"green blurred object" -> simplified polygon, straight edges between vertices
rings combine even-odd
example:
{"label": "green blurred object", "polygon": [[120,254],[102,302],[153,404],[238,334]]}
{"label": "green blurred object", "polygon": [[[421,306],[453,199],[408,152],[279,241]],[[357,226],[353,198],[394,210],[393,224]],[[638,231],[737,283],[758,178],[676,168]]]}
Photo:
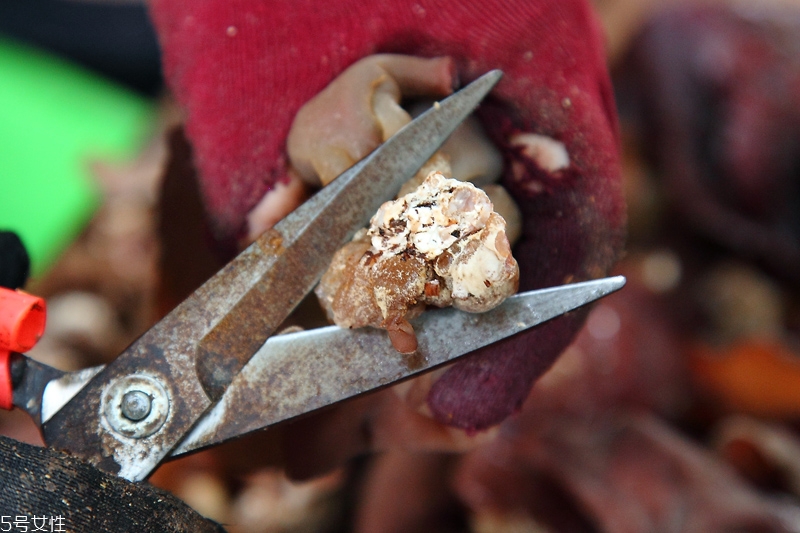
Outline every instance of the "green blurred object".
{"label": "green blurred object", "polygon": [[100,191],[90,171],[92,161],[119,161],[132,158],[153,128],[155,112],[153,103],[124,88],[63,60],[0,38],[0,230],[13,230],[19,234],[31,258],[33,276],[41,275],[84,227],[100,203]]}

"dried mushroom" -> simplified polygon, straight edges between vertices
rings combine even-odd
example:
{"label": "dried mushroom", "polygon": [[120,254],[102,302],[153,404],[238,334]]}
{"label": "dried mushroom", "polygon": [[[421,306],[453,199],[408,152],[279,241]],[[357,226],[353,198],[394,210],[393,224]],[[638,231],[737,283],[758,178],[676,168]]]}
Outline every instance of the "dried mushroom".
{"label": "dried mushroom", "polygon": [[393,201],[384,203],[371,221],[369,228],[360,232],[336,254],[316,292],[330,319],[339,326],[352,328],[370,326],[386,329],[395,348],[402,353],[414,352],[417,344],[409,319],[419,314],[427,304],[442,307],[451,305],[468,312],[482,312],[493,308],[518,290],[519,270],[505,232],[506,221],[493,210],[493,206],[487,194],[469,183],[447,178],[439,172],[432,172],[417,189]]}

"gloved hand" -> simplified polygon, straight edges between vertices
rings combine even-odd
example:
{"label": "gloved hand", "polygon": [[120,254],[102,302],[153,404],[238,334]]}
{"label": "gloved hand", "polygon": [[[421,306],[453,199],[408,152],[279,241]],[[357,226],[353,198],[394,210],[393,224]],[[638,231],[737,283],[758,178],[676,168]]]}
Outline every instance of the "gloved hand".
{"label": "gloved hand", "polygon": [[[426,57],[448,56],[455,62],[455,78],[465,83],[496,67],[506,75],[479,111],[480,120],[504,158],[503,182],[523,212],[523,234],[514,252],[521,269],[520,291],[604,276],[621,251],[624,237],[624,209],[620,183],[617,130],[613,98],[606,70],[599,28],[585,1],[448,2],[443,0],[398,1],[389,3],[346,0],[341,2],[226,0],[153,0],[151,9],[161,43],[168,83],[187,112],[186,133],[192,145],[205,204],[212,217],[217,238],[228,243],[246,234],[256,212],[282,209],[270,202],[269,191],[293,187],[285,143],[298,110],[355,61],[376,53],[395,53]],[[585,314],[579,311],[491,347],[443,372],[414,409],[385,394],[348,404],[325,418],[300,423],[308,429],[292,451],[315,457],[330,456],[331,440],[348,440],[341,455],[318,460],[321,468],[361,449],[396,445],[440,447],[454,446],[452,427],[472,433],[497,425],[521,406],[536,379],[545,372],[581,326]],[[518,141],[529,133],[560,143],[565,149],[569,163],[550,167],[540,156],[536,144]],[[306,460],[302,470],[312,472],[316,467]],[[424,410],[432,419],[417,414]]]}

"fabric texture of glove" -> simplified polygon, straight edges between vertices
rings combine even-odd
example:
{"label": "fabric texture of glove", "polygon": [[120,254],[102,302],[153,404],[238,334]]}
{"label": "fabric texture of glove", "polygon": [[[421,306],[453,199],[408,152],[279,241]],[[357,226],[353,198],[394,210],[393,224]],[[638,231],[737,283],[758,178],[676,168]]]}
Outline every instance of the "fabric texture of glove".
{"label": "fabric texture of glove", "polygon": [[170,533],[187,532],[224,532],[221,526],[202,517],[174,496],[145,484],[132,483],[118,477],[101,472],[89,464],[70,457],[57,451],[21,443],[5,437],[0,437],[0,481],[4,489],[0,494],[0,515],[5,515],[12,524],[17,520],[24,520],[30,531],[42,525],[33,518],[47,519],[46,531],[104,531]]}

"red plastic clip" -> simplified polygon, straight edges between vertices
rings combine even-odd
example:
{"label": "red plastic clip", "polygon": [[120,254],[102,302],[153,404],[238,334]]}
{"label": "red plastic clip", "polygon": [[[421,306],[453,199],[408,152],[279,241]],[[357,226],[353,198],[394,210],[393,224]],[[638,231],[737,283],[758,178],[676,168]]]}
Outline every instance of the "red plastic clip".
{"label": "red plastic clip", "polygon": [[43,299],[17,290],[12,290],[0,287],[0,407],[7,409],[13,409],[13,387],[10,368],[10,352],[25,352],[31,349],[38,341],[44,332],[46,315],[46,306]]}

